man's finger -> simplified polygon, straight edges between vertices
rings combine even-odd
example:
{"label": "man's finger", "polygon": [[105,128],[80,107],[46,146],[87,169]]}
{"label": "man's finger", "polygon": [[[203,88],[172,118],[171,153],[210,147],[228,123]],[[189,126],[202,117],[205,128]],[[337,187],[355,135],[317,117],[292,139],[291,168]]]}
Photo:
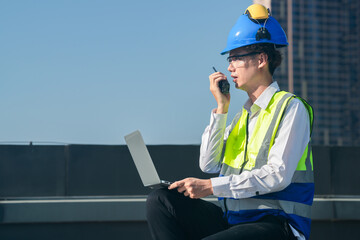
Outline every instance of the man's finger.
{"label": "man's finger", "polygon": [[177,188],[179,189],[177,189],[179,193],[185,192],[186,190],[187,189],[183,186],[179,187]]}
{"label": "man's finger", "polygon": [[177,188],[177,182],[175,182],[171,184],[168,188],[170,190],[176,188]]}
{"label": "man's finger", "polygon": [[177,181],[173,183],[168,187],[169,190],[177,188],[183,185],[182,181]]}

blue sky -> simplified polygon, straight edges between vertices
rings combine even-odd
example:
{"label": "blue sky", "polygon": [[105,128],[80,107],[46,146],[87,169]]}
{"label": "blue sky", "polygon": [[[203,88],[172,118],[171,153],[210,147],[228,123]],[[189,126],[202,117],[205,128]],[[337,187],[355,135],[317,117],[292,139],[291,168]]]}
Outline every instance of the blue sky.
{"label": "blue sky", "polygon": [[[0,0],[0,109],[1,113],[0,142],[53,142],[87,144],[124,144],[123,136],[137,129],[141,131],[147,144],[199,144],[202,133],[209,121],[211,109],[217,106],[209,90],[208,75],[212,73],[212,65],[229,76],[227,70],[226,57],[219,54],[226,44],[227,34],[238,18],[253,1],[164,1],[112,1],[76,0],[52,1],[38,0],[6,1]],[[231,82],[231,103],[228,121],[240,110],[247,97],[245,93],[235,89]]]}

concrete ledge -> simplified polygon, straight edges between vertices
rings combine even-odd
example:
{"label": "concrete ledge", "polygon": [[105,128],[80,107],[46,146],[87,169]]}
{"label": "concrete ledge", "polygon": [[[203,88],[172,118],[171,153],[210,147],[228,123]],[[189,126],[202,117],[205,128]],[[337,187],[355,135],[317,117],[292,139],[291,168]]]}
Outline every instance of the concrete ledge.
{"label": "concrete ledge", "polygon": [[146,196],[127,196],[117,198],[113,197],[85,198],[44,199],[26,199],[6,200],[0,201],[0,212],[3,212],[3,217],[0,216],[0,223],[43,223],[66,222],[98,222],[121,221],[145,221],[145,208]]}
{"label": "concrete ledge", "polygon": [[[26,199],[9,199],[0,201],[0,224],[15,223],[48,223],[71,222],[95,222],[132,221],[146,221],[145,212],[146,195],[141,196],[134,196],[74,198],[48,198]],[[312,220],[360,220],[360,196],[324,196],[315,198],[312,210]],[[204,199],[217,204],[217,199],[213,197]]]}
{"label": "concrete ledge", "polygon": [[322,197],[315,197],[312,209],[312,219],[315,220],[360,220],[360,196],[324,196]]}

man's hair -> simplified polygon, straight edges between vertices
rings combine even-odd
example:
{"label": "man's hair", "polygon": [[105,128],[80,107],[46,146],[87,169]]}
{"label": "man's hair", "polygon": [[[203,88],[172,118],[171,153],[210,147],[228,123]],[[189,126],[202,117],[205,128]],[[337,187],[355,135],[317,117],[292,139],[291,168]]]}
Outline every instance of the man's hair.
{"label": "man's hair", "polygon": [[280,65],[282,61],[282,57],[281,53],[277,50],[275,48],[274,44],[268,43],[264,43],[260,44],[255,44],[242,47],[249,52],[264,52],[268,57],[269,67],[269,71],[272,76],[274,72],[277,67],[280,66]]}

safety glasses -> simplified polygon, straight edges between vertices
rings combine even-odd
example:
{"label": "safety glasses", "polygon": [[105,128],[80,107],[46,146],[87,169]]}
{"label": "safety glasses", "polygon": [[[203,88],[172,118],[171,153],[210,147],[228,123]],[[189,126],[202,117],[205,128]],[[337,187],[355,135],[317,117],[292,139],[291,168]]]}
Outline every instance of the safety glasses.
{"label": "safety glasses", "polygon": [[254,55],[262,53],[260,52],[251,52],[249,53],[248,53],[240,55],[233,55],[228,57],[227,60],[230,63],[228,64],[233,64],[234,62],[243,60],[245,57]]}

